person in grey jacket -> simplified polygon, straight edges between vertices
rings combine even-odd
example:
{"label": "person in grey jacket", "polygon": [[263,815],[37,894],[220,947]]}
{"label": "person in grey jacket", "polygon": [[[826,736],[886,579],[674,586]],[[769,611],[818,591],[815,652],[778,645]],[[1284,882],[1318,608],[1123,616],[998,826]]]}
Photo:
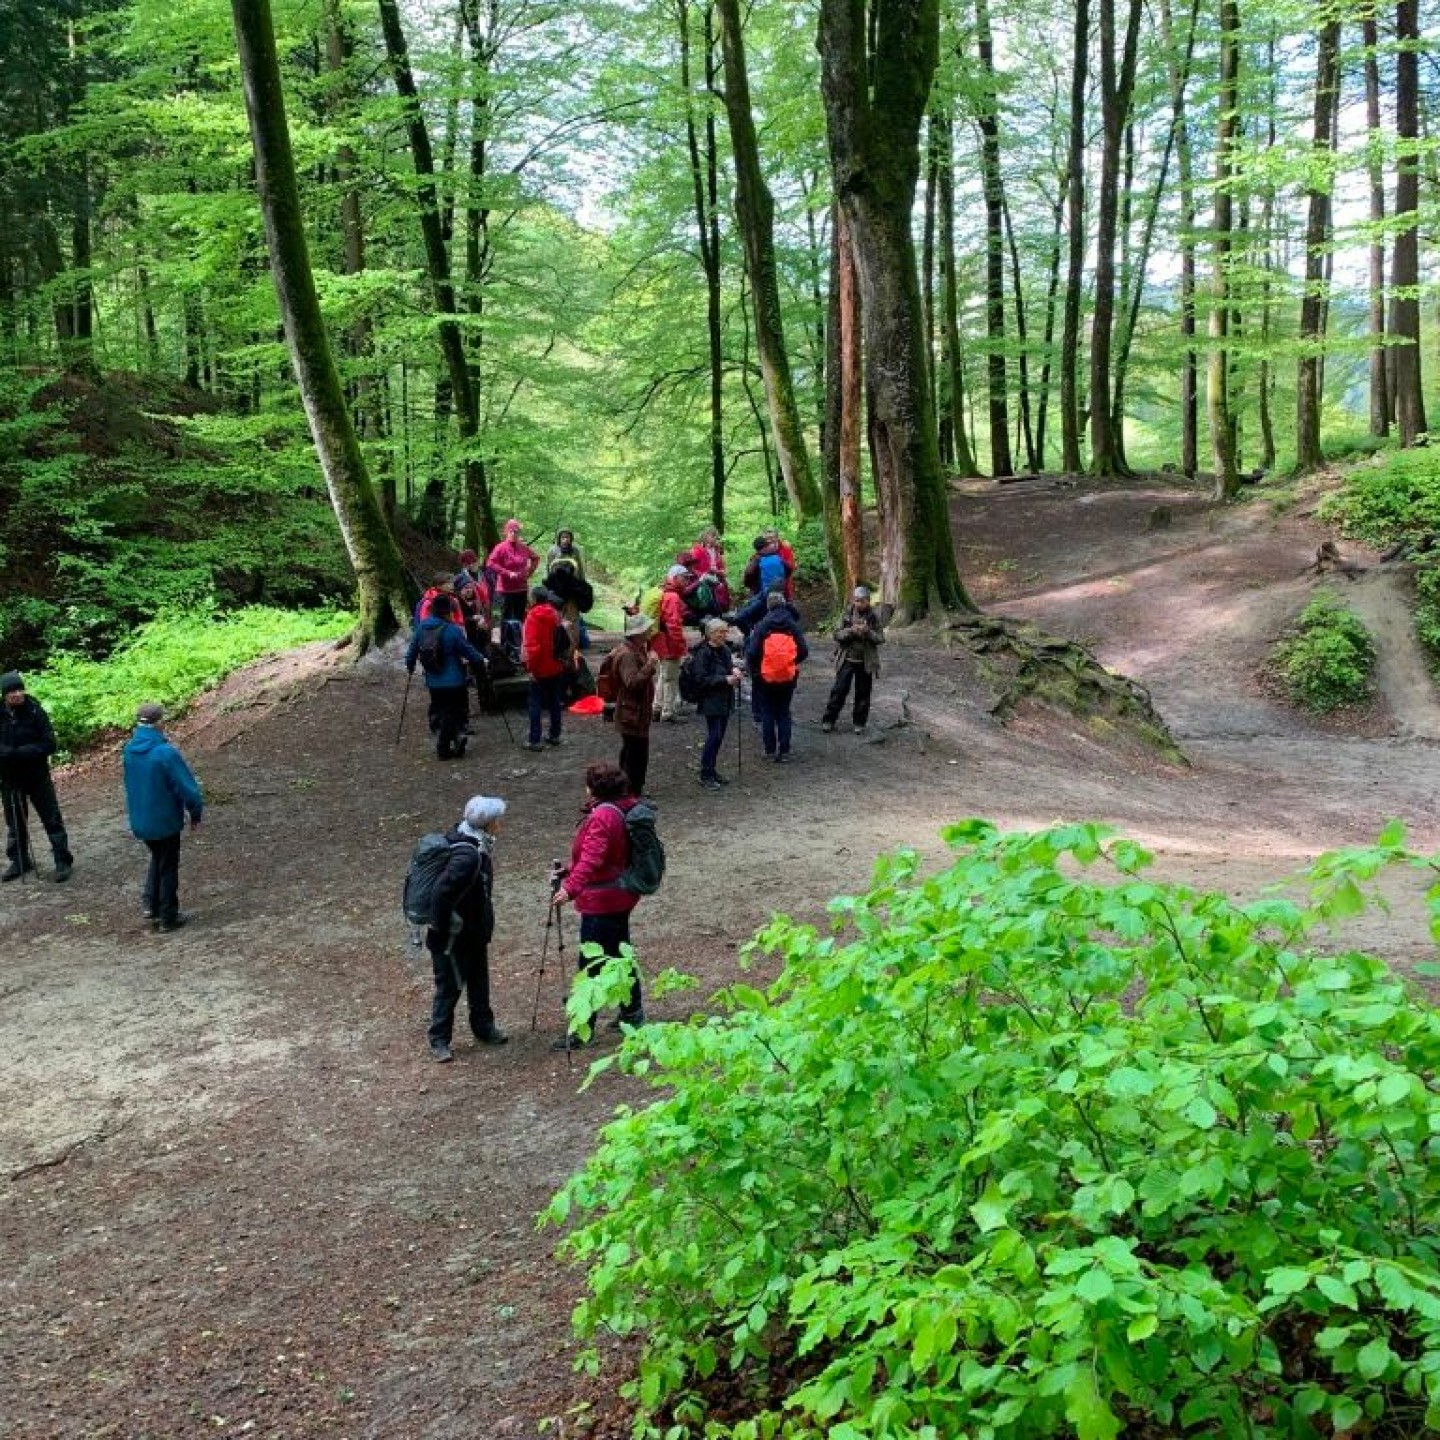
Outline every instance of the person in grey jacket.
{"label": "person in grey jacket", "polygon": [[163,734],[164,707],[152,701],[139,706],[135,731],[123,751],[124,785],[131,832],[147,846],[151,857],[142,895],[142,915],[164,933],[183,927],[191,917],[178,906],[178,879],[181,838],[188,814],[191,831],[200,827],[203,811],[203,793],[179,751]]}
{"label": "person in grey jacket", "polygon": [[836,677],[831,689],[822,718],[822,732],[832,733],[853,684],[854,690],[853,718],[855,734],[865,735],[871,705],[873,681],[880,671],[878,648],[884,641],[883,625],[871,602],[871,592],[865,585],[855,586],[851,604],[847,606],[833,632],[836,643]]}

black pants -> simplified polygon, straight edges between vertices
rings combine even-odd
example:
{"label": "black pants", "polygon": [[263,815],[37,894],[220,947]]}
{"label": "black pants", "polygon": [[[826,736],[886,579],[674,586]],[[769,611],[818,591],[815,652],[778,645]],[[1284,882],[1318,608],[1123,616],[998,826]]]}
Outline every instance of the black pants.
{"label": "black pants", "polygon": [[758,702],[763,746],[767,758],[777,753],[787,755],[791,752],[792,722],[791,707],[797,684],[795,680],[779,683],[757,680],[754,686],[754,693]]}
{"label": "black pants", "polygon": [[73,859],[49,769],[36,767],[35,771],[6,777],[0,783],[7,833],[6,854],[12,864],[21,860],[23,850],[24,863],[33,866],[35,858],[29,832],[27,803],[33,806],[50,843],[56,865],[70,865]]}
{"label": "black pants", "polygon": [[528,697],[529,741],[532,745],[540,743],[542,736],[542,713],[548,717],[549,730],[548,735],[549,740],[557,740],[561,737],[563,709],[563,695],[565,672],[556,675],[540,678],[532,676],[529,682]]}
{"label": "black pants", "polygon": [[178,877],[182,832],[161,839],[143,841],[150,852],[150,861],[142,894],[143,907],[157,920],[163,923],[173,921],[178,913]]}
{"label": "black pants", "polygon": [[524,621],[528,606],[528,591],[523,591],[510,593],[504,592],[500,595],[502,625],[507,620]]}
{"label": "black pants", "polygon": [[822,721],[833,725],[843,709],[853,680],[855,691],[853,713],[853,722],[857,728],[867,725],[870,708],[873,683],[873,676],[866,671],[863,664],[842,661],[837,668],[836,678],[829,694]]}
{"label": "black pants", "polygon": [[[581,948],[588,942],[599,946],[603,953],[601,958],[587,961],[581,954],[577,967],[596,975],[603,967],[606,957],[620,957],[622,944],[630,944],[630,911],[614,913],[581,916],[579,938]],[[643,999],[639,973],[635,971],[632,978],[632,987],[627,1001],[620,1007],[619,1018],[623,1023],[638,1019],[643,1009]]]}
{"label": "black pants", "polygon": [[431,1042],[451,1042],[453,1023],[462,987],[468,996],[470,1030],[478,1038],[490,1032],[496,1024],[490,1002],[487,943],[462,930],[456,938],[448,956],[442,945],[437,945],[438,932],[427,932],[427,945],[430,949],[435,986],[428,1037]]}
{"label": "black pants", "polygon": [[463,683],[459,686],[448,686],[428,689],[430,731],[437,736],[437,757],[447,759],[463,751],[463,743],[458,748],[456,742],[461,739],[468,719],[468,686]]}
{"label": "black pants", "polygon": [[650,743],[649,736],[622,735],[618,765],[629,779],[631,793],[638,797],[643,793],[647,774]]}

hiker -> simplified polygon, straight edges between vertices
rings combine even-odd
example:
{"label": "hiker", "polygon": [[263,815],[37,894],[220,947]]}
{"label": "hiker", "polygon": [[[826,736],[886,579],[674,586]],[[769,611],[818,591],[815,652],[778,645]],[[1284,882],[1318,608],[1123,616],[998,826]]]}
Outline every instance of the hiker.
{"label": "hiker", "polygon": [[443,594],[433,600],[430,617],[420,622],[413,630],[404,661],[407,673],[413,676],[417,661],[421,665],[429,701],[429,731],[436,736],[436,757],[442,761],[463,759],[468,740],[468,679],[465,667],[467,662],[479,675],[486,665],[485,656],[467,638],[457,619],[453,599]]}
{"label": "hiker", "polygon": [[798,666],[808,658],[809,648],[782,590],[777,588],[766,597],[767,613],[748,636],[745,654],[753,679],[753,691],[761,727],[762,746],[766,758],[777,763],[788,763],[791,751],[792,729],[791,707],[798,680]]}
{"label": "hiker", "polygon": [[763,532],[763,538],[766,542],[767,547],[772,549],[778,556],[785,569],[785,580],[784,591],[786,599],[794,603],[794,580],[797,569],[797,562],[794,550],[780,535],[778,529],[772,527]]}
{"label": "hiker", "polygon": [[8,864],[0,879],[11,882],[36,869],[29,833],[28,807],[32,805],[50,843],[54,861],[53,880],[63,883],[70,878],[74,863],[50,771],[49,758],[57,748],[53,727],[43,706],[27,694],[21,674],[12,671],[0,676],[0,796],[3,800]]}
{"label": "hiker", "polygon": [[728,625],[721,619],[712,617],[703,623],[703,640],[692,651],[691,664],[698,693],[697,711],[706,720],[707,734],[701,756],[700,785],[709,790],[718,789],[729,782],[716,770],[718,756],[724,740],[735,698],[735,692],[742,682],[742,674],[728,646]]}
{"label": "hiker", "polygon": [[[546,745],[557,748],[562,742],[562,723],[565,682],[573,643],[547,590],[537,585],[530,593],[531,604],[523,626],[522,663],[529,676],[528,704],[529,718],[528,740],[524,748],[530,751],[541,751]],[[548,715],[549,731],[542,744],[542,712]]]}
{"label": "hiker", "polygon": [[557,531],[556,543],[549,548],[546,560],[547,569],[544,584],[565,621],[571,628],[577,648],[583,651],[590,647],[589,633],[583,617],[594,605],[594,592],[585,575],[583,555],[574,542],[573,533],[566,528]]}
{"label": "hiker", "polygon": [[[472,583],[484,583],[484,568],[480,565],[477,551],[468,548],[459,552],[457,559],[458,568],[453,580],[457,591],[468,581]],[[485,587],[488,593],[488,583]]]}
{"label": "hiker", "polygon": [[[569,867],[562,872],[551,902],[556,910],[571,902],[580,916],[578,967],[596,974],[607,957],[619,957],[622,945],[630,944],[630,916],[640,896],[616,883],[630,863],[630,845],[624,814],[636,804],[623,769],[603,761],[588,764],[585,774],[586,797],[572,845]],[[640,1027],[646,1023],[639,971],[634,973],[630,993],[616,1020],[616,1026]],[[577,1049],[587,1042],[572,1030],[554,1044],[556,1049]],[[597,945],[603,954],[597,959],[586,959],[582,952],[587,943]]]}
{"label": "hiker", "polygon": [[615,688],[614,724],[622,740],[618,764],[628,777],[630,794],[637,797],[643,795],[648,767],[649,739],[658,662],[650,643],[653,621],[642,612],[625,617],[623,640],[612,651],[605,662],[613,672]]}
{"label": "hiker", "polygon": [[540,563],[539,554],[523,542],[519,519],[510,518],[504,525],[504,537],[490,552],[487,563],[496,573],[496,587],[501,605],[501,623],[508,621],[523,621],[526,613],[526,599],[530,578]]}
{"label": "hiker", "polygon": [[452,1061],[453,1020],[463,986],[468,999],[470,1029],[479,1045],[498,1046],[508,1043],[508,1035],[497,1026],[490,1003],[488,948],[494,929],[492,848],[507,804],[501,799],[477,794],[466,803],[460,822],[445,835],[450,847],[445,869],[435,884],[425,942],[431,956],[435,986],[428,1040],[432,1057],[443,1064]]}
{"label": "hiker", "polygon": [[689,572],[679,564],[671,567],[660,590],[655,618],[655,632],[649,644],[657,661],[658,681],[652,718],[672,723],[685,713],[679,693],[679,670],[687,651],[684,633],[684,609],[680,592]]}
{"label": "hiker", "polygon": [[483,654],[488,651],[491,639],[489,620],[489,597],[483,581],[465,579],[457,584],[455,598],[460,623],[469,642]]}
{"label": "hiker", "polygon": [[178,882],[181,840],[188,814],[191,832],[201,827],[204,795],[179,750],[166,738],[162,727],[165,711],[159,703],[146,702],[137,709],[135,730],[123,750],[123,770],[127,811],[131,832],[150,849],[150,861],[142,893],[142,916],[161,932],[172,932],[186,925],[192,916],[179,909]]}
{"label": "hiker", "polygon": [[[772,530],[756,537],[753,543],[754,551],[746,567],[744,580],[753,595],[729,619],[747,637],[751,630],[765,618],[767,598],[772,591],[780,591],[788,602],[792,596],[791,567],[784,559],[777,533]],[[794,615],[798,623],[799,613],[796,609]]]}
{"label": "hiker", "polygon": [[546,556],[547,573],[560,565],[570,568],[582,580],[586,578],[583,553],[575,543],[573,532],[567,528],[557,529],[555,542],[549,549]]}
{"label": "hiker", "polygon": [[683,564],[697,579],[708,575],[716,575],[723,578],[725,574],[725,563],[723,543],[715,527],[707,527],[700,534],[691,548],[677,556],[677,563]]}
{"label": "hiker", "polygon": [[430,585],[425,591],[413,610],[413,619],[416,623],[430,618],[434,613],[434,604],[437,598],[443,596],[453,598],[456,587],[456,578],[447,572],[435,574]]}
{"label": "hiker", "polygon": [[863,737],[866,733],[874,679],[880,672],[878,649],[885,639],[880,617],[871,604],[871,593],[868,587],[859,584],[853,591],[851,604],[847,606],[833,632],[836,643],[836,677],[829,694],[822,719],[821,730],[826,733],[832,733],[853,682],[855,693],[852,714],[855,734]]}

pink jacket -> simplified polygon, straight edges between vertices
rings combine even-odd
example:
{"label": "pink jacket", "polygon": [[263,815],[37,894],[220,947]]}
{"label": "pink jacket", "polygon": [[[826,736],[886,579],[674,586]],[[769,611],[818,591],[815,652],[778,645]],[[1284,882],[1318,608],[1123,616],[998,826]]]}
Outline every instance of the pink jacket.
{"label": "pink jacket", "polygon": [[526,589],[530,577],[541,559],[535,551],[518,539],[513,541],[507,539],[502,541],[493,548],[488,557],[487,564],[498,573],[497,590],[503,594],[523,593]]}
{"label": "pink jacket", "polygon": [[580,915],[618,914],[633,910],[640,896],[615,884],[629,864],[630,846],[623,813],[636,803],[633,797],[626,796],[617,801],[594,802],[580,823],[572,842],[570,870],[561,885]]}

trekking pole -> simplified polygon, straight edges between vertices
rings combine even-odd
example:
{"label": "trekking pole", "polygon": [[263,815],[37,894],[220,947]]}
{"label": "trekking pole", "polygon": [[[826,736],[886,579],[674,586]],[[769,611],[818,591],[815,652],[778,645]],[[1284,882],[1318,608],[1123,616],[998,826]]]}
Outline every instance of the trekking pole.
{"label": "trekking pole", "polygon": [[736,687],[737,735],[737,750],[736,773],[737,783],[743,776],[743,744],[745,725],[745,720],[743,715],[745,678],[742,670],[740,683]]}
{"label": "trekking pole", "polygon": [[[549,890],[541,958],[537,976],[532,1015],[532,1032],[538,1028],[538,1013],[551,933],[552,929],[559,929],[559,917],[553,899],[559,888],[564,863],[554,858],[551,863]],[[560,931],[558,950],[563,957],[563,931]]]}
{"label": "trekking pole", "polygon": [[399,746],[408,704],[408,697],[414,673],[411,669],[407,674],[407,680],[402,699],[402,705],[394,745]]}
{"label": "trekking pole", "polygon": [[23,886],[28,875],[34,868],[33,855],[30,848],[28,830],[28,801],[23,793],[5,785],[3,792],[6,802],[6,825],[15,836],[17,861],[20,867],[20,880]]}

